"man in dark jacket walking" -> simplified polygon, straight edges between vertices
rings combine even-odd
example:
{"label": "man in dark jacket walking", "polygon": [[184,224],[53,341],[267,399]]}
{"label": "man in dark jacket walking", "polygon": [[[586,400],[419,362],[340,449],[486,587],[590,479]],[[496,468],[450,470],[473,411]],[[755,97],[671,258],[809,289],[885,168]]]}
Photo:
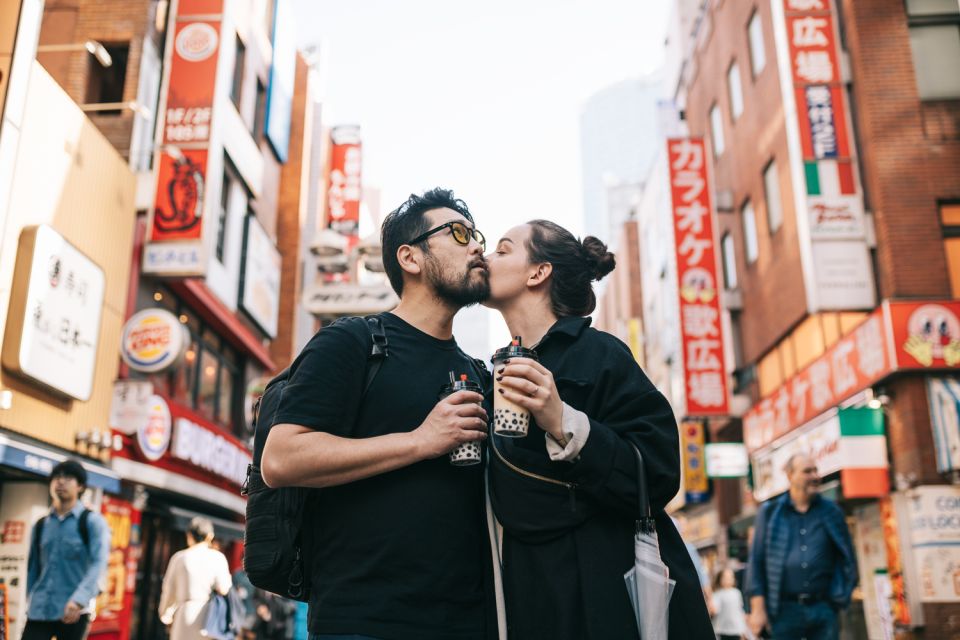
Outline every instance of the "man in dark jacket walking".
{"label": "man in dark jacket walking", "polygon": [[818,495],[819,479],[815,462],[806,454],[794,454],[784,468],[791,486],[787,494],[763,504],[757,517],[753,546],[751,552],[748,588],[751,604],[750,626],[755,635],[768,625],[778,640],[809,638],[836,640],[839,636],[838,611],[849,604],[852,591],[858,582],[856,562],[851,539],[842,510],[834,503]]}

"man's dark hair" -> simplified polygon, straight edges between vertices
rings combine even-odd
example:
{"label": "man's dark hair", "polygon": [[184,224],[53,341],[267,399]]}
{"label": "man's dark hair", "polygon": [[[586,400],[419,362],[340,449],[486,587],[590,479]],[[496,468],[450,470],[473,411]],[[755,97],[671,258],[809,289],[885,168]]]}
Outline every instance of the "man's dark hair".
{"label": "man's dark hair", "polygon": [[196,516],[190,521],[187,532],[191,536],[195,542],[201,542],[206,540],[214,534],[214,527],[212,522],[207,518],[200,516]]}
{"label": "man's dark hair", "polygon": [[[397,251],[399,247],[429,230],[429,222],[423,214],[434,209],[448,208],[458,212],[472,224],[474,221],[465,202],[455,197],[453,191],[438,187],[425,192],[421,195],[411,194],[407,200],[384,218],[381,231],[382,258],[385,271],[393,289],[400,296],[403,291],[403,272],[397,259]],[[422,247],[425,252],[430,252],[425,243]]]}
{"label": "man's dark hair", "polygon": [[85,488],[87,485],[87,473],[83,466],[77,461],[73,459],[66,459],[55,466],[52,470],[49,476],[50,481],[58,477],[71,477],[77,480],[78,484]]}

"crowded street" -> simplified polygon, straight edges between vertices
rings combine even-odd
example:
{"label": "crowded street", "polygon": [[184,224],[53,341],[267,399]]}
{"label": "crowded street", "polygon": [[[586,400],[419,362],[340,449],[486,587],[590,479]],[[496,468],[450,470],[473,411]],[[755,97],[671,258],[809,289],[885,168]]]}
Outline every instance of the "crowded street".
{"label": "crowded street", "polygon": [[0,640],[960,640],[960,0],[298,0],[1,0],[0,10]]}

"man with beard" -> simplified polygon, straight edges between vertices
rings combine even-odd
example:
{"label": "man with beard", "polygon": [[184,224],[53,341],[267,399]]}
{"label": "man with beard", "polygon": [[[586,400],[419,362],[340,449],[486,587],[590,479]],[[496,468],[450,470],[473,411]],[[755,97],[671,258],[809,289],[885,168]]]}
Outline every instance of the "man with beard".
{"label": "man with beard", "polygon": [[487,535],[482,465],[452,466],[446,454],[462,443],[486,438],[487,418],[482,395],[462,390],[438,401],[438,393],[452,372],[476,379],[473,362],[459,350],[452,334],[453,317],[460,308],[482,301],[490,292],[483,252],[485,243],[465,203],[439,187],[409,199],[386,217],[381,228],[384,269],[402,302],[391,312],[380,314],[389,350],[370,386],[364,391],[366,362],[372,341],[362,319],[336,323],[319,331],[294,362],[262,455],[262,474],[267,485],[321,487],[308,509],[309,629],[313,639],[480,640],[497,636],[490,544]]}
{"label": "man with beard", "polygon": [[786,640],[809,638],[836,640],[839,636],[838,610],[848,605],[858,578],[855,556],[843,511],[834,503],[819,495],[819,478],[815,462],[808,454],[793,454],[784,467],[789,483],[789,492],[762,505],[758,514],[750,560],[747,591],[751,604],[750,624],[754,635],[769,626],[774,638]]}

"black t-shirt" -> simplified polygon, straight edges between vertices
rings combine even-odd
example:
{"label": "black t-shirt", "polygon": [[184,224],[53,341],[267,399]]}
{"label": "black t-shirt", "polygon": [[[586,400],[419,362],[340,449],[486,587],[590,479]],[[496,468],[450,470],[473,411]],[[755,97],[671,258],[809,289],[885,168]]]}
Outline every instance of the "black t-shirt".
{"label": "black t-shirt", "polygon": [[[451,465],[447,455],[355,482],[319,490],[308,517],[313,521],[308,531],[312,585],[308,628],[313,633],[368,635],[391,640],[481,640],[487,631],[490,556],[484,509],[482,465],[459,467]],[[388,356],[363,397],[370,337],[337,323],[318,331],[292,365],[289,380],[281,398],[275,423],[294,423],[347,438],[364,438],[409,431],[419,426],[437,402],[441,386],[449,381],[449,372],[478,377],[453,340],[437,340],[391,314],[381,314],[388,343]]]}

